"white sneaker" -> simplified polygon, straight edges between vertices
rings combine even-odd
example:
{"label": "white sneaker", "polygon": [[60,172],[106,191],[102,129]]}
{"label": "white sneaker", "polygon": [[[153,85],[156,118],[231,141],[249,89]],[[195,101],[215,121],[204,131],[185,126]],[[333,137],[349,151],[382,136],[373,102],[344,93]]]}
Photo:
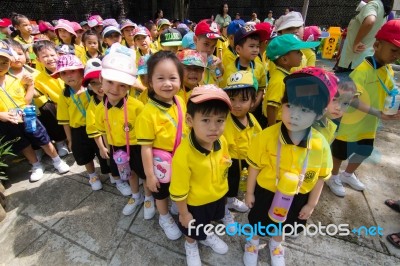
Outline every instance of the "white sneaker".
{"label": "white sneaker", "polygon": [[130,196],[132,193],[131,189],[128,183],[124,181],[120,182],[122,183],[116,183],[116,187],[120,192],[123,196]]}
{"label": "white sneaker", "polygon": [[131,197],[128,201],[128,202],[123,209],[122,212],[124,215],[128,216],[135,212],[139,205],[143,203],[144,199],[142,195],[140,195],[138,199],[134,198]]}
{"label": "white sneaker", "polygon": [[172,240],[176,240],[180,238],[182,234],[177,225],[171,215],[169,218],[165,219],[159,218],[159,223],[162,228],[168,239]]}
{"label": "white sneaker", "polygon": [[344,174],[344,172],[340,174],[340,176],[341,182],[349,185],[354,189],[359,191],[363,191],[365,189],[365,185],[356,177],[354,173],[349,177]]}
{"label": "white sneaker", "polygon": [[44,167],[42,164],[40,164],[36,166],[32,166],[30,178],[30,182],[34,182],[38,181],[43,177],[45,168]]}
{"label": "white sneaker", "polygon": [[145,200],[144,203],[144,219],[147,220],[152,219],[154,217],[156,210],[155,206],[154,199],[150,199],[152,200]]}
{"label": "white sneaker", "polygon": [[199,242],[202,244],[211,247],[214,252],[218,254],[225,254],[228,252],[228,248],[227,244],[216,235],[214,234],[212,234],[207,236],[206,240],[203,240]]}
{"label": "white sneaker", "polygon": [[232,209],[237,211],[240,212],[247,212],[249,209],[243,201],[241,201],[234,197],[232,201],[230,203],[230,199],[228,197],[228,200],[227,205],[228,209]]}
{"label": "white sneaker", "polygon": [[92,188],[92,190],[96,191],[102,189],[102,184],[100,180],[97,176],[93,176],[95,177],[89,178],[89,182]]}
{"label": "white sneaker", "polygon": [[170,213],[173,215],[177,216],[179,213],[178,206],[177,208],[176,202],[172,201],[171,202]]}
{"label": "white sneaker", "polygon": [[199,253],[197,241],[196,240],[193,244],[189,244],[186,240],[185,242],[186,260],[188,266],[201,266],[201,261]]}
{"label": "white sneaker", "polygon": [[[282,245],[280,244],[274,249],[271,248],[271,244],[270,244],[269,243],[271,262],[271,266],[285,266],[284,249]],[[271,243],[271,240],[270,242]]]}
{"label": "white sneaker", "polygon": [[59,156],[62,157],[63,157],[69,154],[69,151],[67,146],[64,141],[60,142],[57,142],[56,144],[56,148]]}
{"label": "white sneaker", "polygon": [[346,193],[345,189],[339,177],[337,175],[336,177],[332,177],[326,181],[326,183],[330,189],[335,195],[340,197],[344,197]]}
{"label": "white sneaker", "polygon": [[37,150],[35,150],[35,154],[38,161],[39,162],[40,162],[44,154],[43,150],[41,148]]}
{"label": "white sneaker", "polygon": [[258,245],[255,245],[250,242],[246,242],[245,247],[245,249],[243,257],[243,261],[245,266],[257,266],[258,260]]}
{"label": "white sneaker", "polygon": [[116,184],[116,181],[112,175],[109,175],[109,179],[111,184]]}
{"label": "white sneaker", "polygon": [[69,165],[65,162],[65,161],[61,160],[56,163],[53,162],[53,166],[56,168],[59,173],[59,174],[63,174],[68,172],[70,169]]}
{"label": "white sneaker", "polygon": [[230,211],[228,210],[227,214],[226,212],[224,218],[223,217],[222,221],[226,228],[227,226],[229,231],[229,232],[233,234],[234,233],[236,229],[235,226],[228,226],[230,225],[235,223],[235,222]]}

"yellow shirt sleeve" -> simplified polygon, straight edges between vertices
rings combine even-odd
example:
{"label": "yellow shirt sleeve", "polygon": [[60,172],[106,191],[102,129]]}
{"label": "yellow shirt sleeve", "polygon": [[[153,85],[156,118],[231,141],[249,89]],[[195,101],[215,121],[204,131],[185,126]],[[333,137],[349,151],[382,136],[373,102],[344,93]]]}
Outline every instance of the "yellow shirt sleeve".
{"label": "yellow shirt sleeve", "polygon": [[92,96],[92,98],[86,111],[86,132],[89,138],[95,138],[101,136],[100,132],[97,130],[96,125],[96,120],[95,116],[96,106],[95,101]]}
{"label": "yellow shirt sleeve", "polygon": [[190,179],[192,174],[190,169],[188,160],[187,151],[189,147],[186,147],[186,142],[183,143],[181,143],[182,147],[178,147],[174,155],[172,162],[172,173],[170,186],[169,190],[171,199],[175,201],[181,201],[187,199],[190,188]]}
{"label": "yellow shirt sleeve", "polygon": [[106,134],[106,130],[104,120],[105,112],[104,107],[104,103],[102,102],[96,106],[95,113],[95,124],[96,128],[100,133],[104,135]]}
{"label": "yellow shirt sleeve", "polygon": [[57,105],[57,116],[58,124],[63,125],[69,125],[70,118],[69,115],[69,106],[66,98],[63,93],[62,93],[59,98]]}
{"label": "yellow shirt sleeve", "polygon": [[262,133],[260,133],[253,138],[249,147],[247,156],[246,161],[250,166],[254,168],[259,170],[266,166],[262,163],[262,162],[261,158],[263,154],[264,153],[265,153],[264,147],[265,149],[265,141],[263,141]]}

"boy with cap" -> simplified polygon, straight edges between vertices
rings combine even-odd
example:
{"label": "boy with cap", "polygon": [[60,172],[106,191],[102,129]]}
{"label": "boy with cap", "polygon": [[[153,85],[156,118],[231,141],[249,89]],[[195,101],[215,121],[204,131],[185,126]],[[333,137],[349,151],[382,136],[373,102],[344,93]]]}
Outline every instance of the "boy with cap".
{"label": "boy with cap", "polygon": [[[282,102],[282,122],[267,128],[253,138],[249,148],[246,160],[249,165],[249,172],[247,182],[246,203],[251,210],[248,216],[249,224],[253,225],[260,224],[266,228],[275,227],[288,224],[296,227],[295,234],[301,232],[297,224],[305,225],[317,204],[324,184],[324,180],[329,178],[332,167],[332,159],[329,145],[323,136],[316,130],[312,128],[312,124],[323,115],[324,111],[328,104],[331,91],[335,91],[337,87],[326,78],[324,69],[315,69],[304,72],[300,71],[285,77],[285,90]],[[281,243],[284,239],[279,234],[270,238],[269,247],[272,266],[285,266],[284,249]],[[259,235],[255,234],[246,244],[243,259],[245,266],[258,265],[258,257]],[[273,202],[279,187],[285,191],[290,190],[294,197],[288,210],[278,208]],[[290,188],[286,183],[280,182],[284,177],[291,178],[293,186]],[[283,217],[279,221],[277,217]]]}
{"label": "boy with cap", "polygon": [[243,23],[245,22],[241,23],[237,20],[234,20],[228,25],[227,30],[227,37],[228,35],[226,42],[229,44],[222,51],[222,63],[225,67],[235,61],[237,57],[237,55],[234,44],[234,36],[237,31],[246,24]]}
{"label": "boy with cap", "polygon": [[[388,22],[377,32],[374,47],[375,52],[373,56],[367,57],[364,60],[350,75],[357,87],[359,97],[352,101],[351,106],[344,114],[341,120],[336,138],[332,144],[332,151],[334,166],[332,172],[332,176],[333,180],[330,184],[330,188],[333,193],[338,196],[345,196],[345,190],[342,183],[350,185],[353,189],[361,191],[365,189],[365,185],[358,179],[354,173],[362,163],[366,159],[370,156],[373,150],[379,119],[386,120],[400,120],[400,114],[390,115],[383,114],[383,110],[389,107],[395,103],[398,90],[395,83],[393,71],[390,64],[396,61],[400,56],[400,20],[396,19]],[[339,171],[342,161],[349,158],[349,162],[344,172],[339,175]]]}
{"label": "boy with cap", "polygon": [[267,57],[274,63],[276,67],[270,71],[270,78],[263,104],[263,114],[268,118],[268,126],[272,126],[277,122],[281,120],[281,100],[284,94],[285,88],[283,81],[285,77],[289,75],[292,68],[300,66],[302,59],[302,55],[301,49],[317,47],[320,42],[304,42],[295,35],[293,34],[285,34],[276,37],[270,42],[267,48]]}
{"label": "boy with cap", "polygon": [[178,47],[182,45],[182,37],[181,33],[177,30],[172,28],[168,28],[161,32],[160,34],[159,41],[160,39],[161,50],[168,51],[175,53],[178,51]]}
{"label": "boy with cap", "polygon": [[103,43],[106,44],[107,48],[109,48],[115,43],[121,43],[122,41],[122,36],[121,32],[117,27],[113,26],[109,26],[105,27],[102,33]]}
{"label": "boy with cap", "polygon": [[[204,228],[214,220],[220,220],[224,217],[225,195],[228,190],[227,173],[231,162],[226,141],[222,135],[224,130],[225,122],[231,106],[228,95],[222,90],[214,85],[203,85],[194,89],[188,102],[187,107],[186,121],[191,130],[189,136],[183,139],[175,152],[172,162],[172,174],[169,192],[172,200],[176,201],[179,211],[179,221],[178,225],[181,231],[186,237],[185,245],[187,265],[201,265],[197,241],[212,248],[217,254],[224,254],[228,252],[228,245],[215,234],[206,234]],[[197,225],[203,225],[199,231]]]}
{"label": "boy with cap", "polygon": [[195,32],[194,41],[196,46],[196,50],[201,53],[205,53],[207,57],[207,67],[203,75],[203,80],[202,78],[201,84],[213,84],[218,85],[219,81],[217,80],[221,79],[224,72],[222,61],[217,57],[213,55],[215,51],[216,45],[218,40],[223,40],[223,38],[220,34],[217,24],[211,20],[206,19],[199,22],[195,28]]}

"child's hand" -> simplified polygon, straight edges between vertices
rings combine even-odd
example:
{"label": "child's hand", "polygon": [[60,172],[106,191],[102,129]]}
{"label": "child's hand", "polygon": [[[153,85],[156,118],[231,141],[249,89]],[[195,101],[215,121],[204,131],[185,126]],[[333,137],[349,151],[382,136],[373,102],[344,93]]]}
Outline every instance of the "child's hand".
{"label": "child's hand", "polygon": [[314,207],[310,206],[311,205],[306,204],[301,210],[299,214],[298,218],[303,220],[307,220],[311,215],[313,213]]}
{"label": "child's hand", "polygon": [[33,79],[32,75],[28,74],[24,74],[21,80],[21,84],[25,87],[29,87],[29,86],[33,85]]}
{"label": "child's hand", "polygon": [[179,222],[186,228],[188,228],[189,222],[194,219],[193,218],[192,214],[189,212],[188,212],[184,214],[179,214]]}
{"label": "child's hand", "polygon": [[159,187],[160,189],[160,184],[158,180],[155,176],[152,176],[146,179],[147,183],[147,187],[148,187],[150,191],[155,192],[159,192],[158,189]]}
{"label": "child's hand", "polygon": [[110,159],[109,155],[109,151],[106,147],[102,147],[99,149],[100,155],[103,159]]}
{"label": "child's hand", "polygon": [[254,206],[255,198],[254,193],[246,193],[245,200],[245,204],[246,202],[247,207],[252,208]]}
{"label": "child's hand", "polygon": [[381,119],[384,120],[400,120],[400,112],[396,113],[398,114],[393,115],[389,115],[383,114],[381,111]]}
{"label": "child's hand", "polygon": [[0,121],[5,122],[10,122],[14,124],[18,124],[18,118],[11,112],[0,112]]}

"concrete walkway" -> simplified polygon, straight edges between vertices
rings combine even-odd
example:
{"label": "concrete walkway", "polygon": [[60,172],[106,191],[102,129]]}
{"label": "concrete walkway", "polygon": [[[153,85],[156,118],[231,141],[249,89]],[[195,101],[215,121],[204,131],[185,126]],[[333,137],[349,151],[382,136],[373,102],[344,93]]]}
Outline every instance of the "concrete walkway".
{"label": "concrete walkway", "polygon": [[[103,190],[93,192],[85,177],[83,167],[76,166],[71,155],[66,160],[72,168],[70,172],[62,176],[58,175],[53,168],[48,158],[44,160],[47,170],[43,179],[35,183],[29,183],[28,179],[30,166],[24,161],[14,164],[8,173],[11,180],[5,183],[8,201],[6,219],[0,223],[0,265],[185,265],[184,238],[172,242],[167,240],[158,224],[158,215],[150,221],[144,221],[142,208],[132,215],[127,217],[122,214],[122,209],[127,201],[107,180],[103,178]],[[362,226],[379,226],[383,228],[383,236],[368,236],[351,233],[347,236],[301,236],[296,239],[288,239],[285,244],[287,265],[400,265],[400,250],[387,243],[386,234],[400,231],[399,214],[384,205],[384,200],[388,198],[400,199],[400,172],[399,168],[400,122],[383,123],[378,135],[374,155],[359,170],[357,174],[368,188],[362,193],[348,188],[346,198],[337,198],[325,186],[319,203],[309,223],[326,225],[331,224],[349,224],[350,229]],[[200,254],[204,265],[242,265],[242,258],[245,236],[223,237],[230,247],[228,255],[216,255],[208,248],[200,245]],[[267,245],[268,237],[261,240],[262,247],[259,256],[259,265],[271,265]],[[235,213],[236,221],[247,223],[247,215]]]}

